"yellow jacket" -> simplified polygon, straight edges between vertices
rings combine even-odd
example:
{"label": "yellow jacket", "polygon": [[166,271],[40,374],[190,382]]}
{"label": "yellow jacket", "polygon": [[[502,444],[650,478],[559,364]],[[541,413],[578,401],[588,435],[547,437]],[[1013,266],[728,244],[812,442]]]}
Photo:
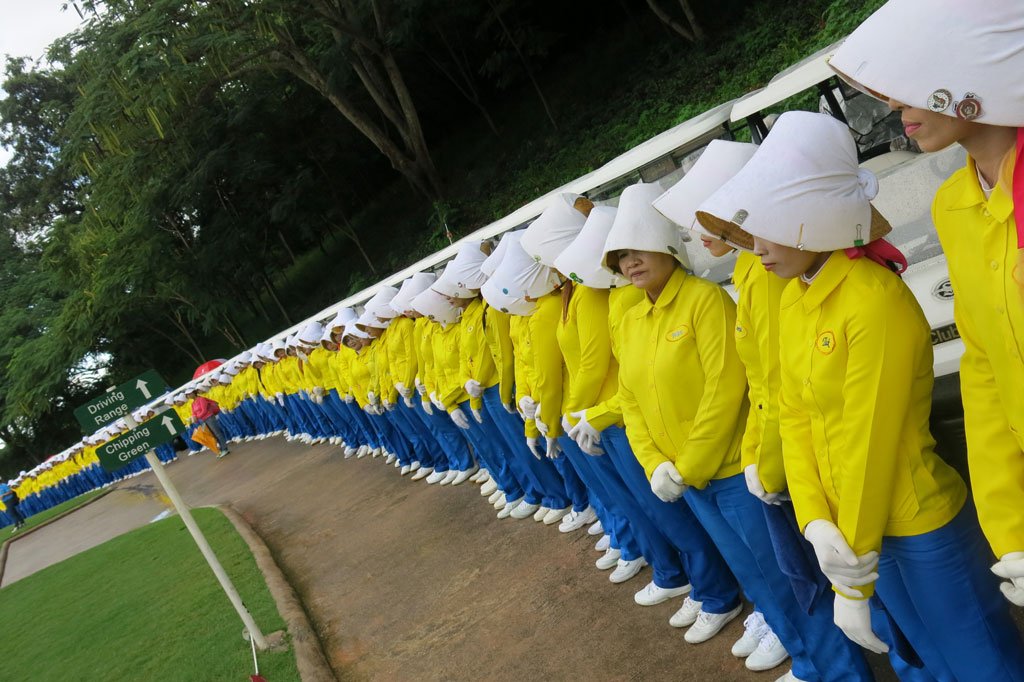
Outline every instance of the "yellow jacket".
{"label": "yellow jacket", "polygon": [[735,337],[736,349],[745,368],[748,383],[750,408],[741,447],[741,461],[743,468],[755,463],[763,487],[767,493],[782,492],[786,487],[781,437],[779,430],[779,408],[778,399],[781,383],[779,360],[779,305],[786,281],[765,270],[758,257],[742,251],[737,258],[733,278],[738,298]]}
{"label": "yellow jacket", "polygon": [[460,370],[459,345],[461,338],[461,323],[455,323],[443,328],[436,329],[431,339],[432,345],[434,377],[436,396],[445,406],[447,411],[451,412],[469,398],[464,389],[465,381],[461,379]]}
{"label": "yellow jacket", "polygon": [[393,319],[385,334],[388,338],[387,353],[390,373],[391,387],[397,399],[397,392],[394,388],[394,384],[401,383],[409,390],[415,390],[415,379],[418,367],[417,338],[419,334],[416,322],[410,318],[400,316]]}
{"label": "yellow jacket", "polygon": [[981,525],[995,554],[1000,557],[1009,552],[1024,551],[1024,356],[1024,252],[1018,252],[1012,199],[998,184],[987,201],[980,188],[973,159],[968,158],[968,166],[954,174],[938,191],[931,211],[947,260],[955,298],[955,320],[966,349],[959,366],[972,489]]}
{"label": "yellow jacket", "polygon": [[354,352],[349,359],[349,370],[351,393],[356,400],[361,409],[369,404],[368,393],[372,391],[376,393],[376,387],[374,369],[374,357],[373,346],[363,348],[358,354]]}
{"label": "yellow jacket", "polygon": [[296,394],[302,390],[304,382],[302,363],[297,356],[285,356],[278,364],[277,376],[284,388],[283,392],[289,395]]}
{"label": "yellow jacket", "polygon": [[747,410],[744,373],[731,336],[735,323],[735,305],[724,289],[710,282],[690,275],[677,267],[654,304],[646,297],[627,311],[621,325],[620,399],[629,442],[649,478],[657,466],[666,461],[674,462],[686,485],[704,489],[709,480],[730,477],[741,472],[739,450]]}
{"label": "yellow jacket", "polygon": [[538,299],[536,311],[527,318],[532,352],[532,391],[530,395],[540,406],[540,413],[538,417],[548,428],[548,437],[556,438],[562,435],[561,420],[570,391],[568,374],[557,340],[557,329],[560,324],[562,312],[562,290],[557,290]]}
{"label": "yellow jacket", "polygon": [[421,397],[422,402],[429,402],[430,393],[437,393],[438,387],[434,366],[433,345],[434,334],[441,331],[440,325],[431,321],[425,317],[416,318],[417,342],[417,377],[427,390]]}
{"label": "yellow jacket", "polygon": [[933,452],[934,441],[929,431],[933,362],[928,323],[910,289],[892,272],[866,258],[851,260],[841,250],[830,257],[809,287],[798,279],[786,285],[780,304],[782,390],[780,404],[780,425],[788,486],[801,530],[814,519],[826,519],[836,524],[856,554],[880,551],[883,535],[902,536],[922,534],[943,526],[957,514],[966,497],[966,488],[959,475]]}
{"label": "yellow jacket", "polygon": [[510,405],[515,402],[515,361],[513,345],[511,334],[511,316],[487,305],[485,315],[485,336],[494,363],[499,384],[499,394],[503,404]]}
{"label": "yellow jacket", "polygon": [[[532,396],[533,374],[533,356],[530,335],[529,318],[520,316],[510,316],[510,335],[513,342],[515,387],[515,393],[514,398],[517,406],[523,397]],[[539,437],[540,433],[534,420],[530,419],[525,421],[524,433],[526,437],[533,438]]]}
{"label": "yellow jacket", "polygon": [[569,413],[585,409],[616,395],[618,386],[618,364],[612,354],[612,344],[608,325],[609,303],[609,290],[595,289],[575,284],[565,314],[556,329],[557,340],[569,375],[569,393],[565,401],[564,412],[569,422],[575,424],[578,420]]}
{"label": "yellow jacket", "polygon": [[[477,380],[485,390],[498,383],[499,378],[494,359],[487,339],[485,327],[485,314],[488,307],[481,297],[477,297],[465,309],[460,320],[461,338],[459,343],[460,379],[464,383],[470,379]],[[482,398],[470,397],[470,407],[478,410],[482,408]]]}
{"label": "yellow jacket", "polygon": [[[610,290],[608,300],[608,332],[611,343],[612,353],[617,362],[620,357],[620,335],[618,331],[626,311],[641,301],[645,296],[644,292],[631,285]],[[586,409],[588,423],[598,431],[602,431],[610,426],[616,425],[623,426],[622,412],[617,389],[616,393],[598,404]]]}
{"label": "yellow jacket", "polygon": [[396,341],[400,341],[397,335],[392,334],[393,324],[384,330],[382,334],[377,340],[373,341],[370,347],[374,354],[374,366],[376,390],[382,400],[391,403],[397,402],[397,392],[395,388],[390,365],[391,355],[390,346]]}

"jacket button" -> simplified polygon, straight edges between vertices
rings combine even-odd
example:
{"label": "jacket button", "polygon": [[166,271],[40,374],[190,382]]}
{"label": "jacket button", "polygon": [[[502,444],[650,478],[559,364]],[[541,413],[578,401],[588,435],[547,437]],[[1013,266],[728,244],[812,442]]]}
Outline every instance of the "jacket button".
{"label": "jacket button", "polygon": [[803,381],[803,383],[805,386],[810,384],[810,380],[807,378],[806,377]]}
{"label": "jacket button", "polygon": [[999,265],[997,261],[994,260],[990,262],[990,267],[993,271],[998,270]]}

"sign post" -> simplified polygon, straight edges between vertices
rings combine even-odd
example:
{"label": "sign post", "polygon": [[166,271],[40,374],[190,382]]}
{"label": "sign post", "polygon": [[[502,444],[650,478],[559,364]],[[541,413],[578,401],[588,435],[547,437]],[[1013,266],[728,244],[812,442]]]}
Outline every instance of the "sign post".
{"label": "sign post", "polygon": [[[130,430],[97,449],[102,466],[108,470],[119,468],[143,455],[155,474],[242,621],[255,645],[262,650],[268,647],[266,640],[191,514],[190,509],[181,497],[158,457],[153,453],[153,448],[172,439],[185,429],[181,421],[173,412],[158,415],[139,426],[130,411],[149,400],[152,394],[159,394],[165,385],[156,372],[151,371],[111,391],[76,410],[76,416],[82,411],[92,419],[101,419],[115,412],[120,412],[102,424],[122,417]],[[133,402],[145,393],[149,393],[142,402]],[[90,433],[97,428],[90,424],[86,427]],[[125,411],[121,411],[121,405],[129,405]],[[119,395],[109,400],[111,393]],[[84,426],[88,423],[81,420]]]}

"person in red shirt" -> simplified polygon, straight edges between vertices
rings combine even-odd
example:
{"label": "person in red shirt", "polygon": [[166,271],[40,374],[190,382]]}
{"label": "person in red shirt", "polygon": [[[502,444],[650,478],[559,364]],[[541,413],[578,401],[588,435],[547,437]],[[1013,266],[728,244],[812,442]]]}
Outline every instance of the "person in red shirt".
{"label": "person in red shirt", "polygon": [[228,445],[218,422],[217,416],[221,410],[217,402],[200,395],[197,388],[193,388],[186,395],[192,399],[192,413],[194,420],[198,423],[208,426],[217,442],[219,451],[218,458],[229,454]]}

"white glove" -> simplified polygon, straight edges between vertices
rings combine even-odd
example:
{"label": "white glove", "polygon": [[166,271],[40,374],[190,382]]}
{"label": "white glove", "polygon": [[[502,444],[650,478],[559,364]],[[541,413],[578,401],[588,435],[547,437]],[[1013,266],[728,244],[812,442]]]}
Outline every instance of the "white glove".
{"label": "white glove", "polygon": [[1000,560],[991,569],[996,575],[1009,581],[1000,584],[1000,588],[1006,598],[1017,606],[1024,606],[1024,551],[1015,551],[1003,555]]}
{"label": "white glove", "polygon": [[472,378],[465,383],[464,387],[466,392],[470,397],[477,398],[481,396],[484,390],[480,383]]}
{"label": "white glove", "polygon": [[433,415],[433,405],[429,402],[421,402],[421,407],[425,413],[429,415]]}
{"label": "white glove", "polygon": [[318,397],[323,397],[325,393],[325,391],[324,387],[320,386],[316,386],[313,390],[314,394]]}
{"label": "white glove", "polygon": [[412,390],[406,387],[403,382],[396,382],[395,387],[398,393],[404,398],[409,398],[412,394]]}
{"label": "white glove", "polygon": [[747,487],[749,492],[766,504],[781,505],[781,493],[767,493],[764,488],[759,478],[758,471],[756,463],[753,463],[744,468],[744,474]]}
{"label": "white glove", "polygon": [[438,408],[439,410],[446,411],[446,407],[437,397],[435,392],[431,392],[429,396],[430,400],[434,406]]}
{"label": "white glove", "polygon": [[422,383],[417,376],[415,379],[415,386],[416,390],[421,396],[425,394],[428,388]]}
{"label": "white glove", "polygon": [[382,405],[384,409],[388,411],[392,411],[394,408],[394,404],[389,401],[388,399],[384,398],[382,401]]}
{"label": "white glove", "polygon": [[546,437],[547,446],[546,453],[547,458],[553,460],[561,456],[562,450],[560,446],[555,438]]}
{"label": "white glove", "polygon": [[535,405],[534,421],[538,430],[543,436],[547,437],[550,430],[547,424],[544,423],[541,419],[541,414],[540,409],[541,405],[538,401]]}
{"label": "white glove", "polygon": [[578,420],[575,426],[573,426],[566,433],[580,444],[580,437],[585,436],[591,443],[600,443],[601,439],[600,432],[588,423],[585,409],[577,412],[571,412],[570,416]]}
{"label": "white glove", "polygon": [[538,440],[537,438],[527,437],[526,440],[528,448],[535,458],[539,460],[542,459],[544,453],[539,447]]}
{"label": "white glove", "polygon": [[324,399],[323,395],[319,395],[315,396],[314,401],[319,405],[323,405]]}
{"label": "white glove", "polygon": [[836,593],[834,601],[834,622],[851,641],[871,651],[881,654],[888,652],[890,648],[876,636],[872,629],[869,603],[868,599],[848,599]]}
{"label": "white glove", "polygon": [[532,420],[536,417],[537,403],[529,396],[524,396],[518,403],[520,409],[527,420]]}
{"label": "white glove", "polygon": [[411,397],[407,396],[403,396],[403,401],[406,405],[407,407],[412,408],[414,407],[413,401],[412,401]]}
{"label": "white glove", "polygon": [[280,407],[284,407],[285,403],[284,399],[284,395],[281,393],[277,393],[276,396]]}
{"label": "white glove", "polygon": [[504,408],[507,413],[514,415],[518,414],[517,410],[513,404],[508,404],[502,403],[502,407]]}
{"label": "white glove", "polygon": [[372,390],[367,393],[367,399],[369,403],[375,405],[379,404],[379,397]]}
{"label": "white glove", "polygon": [[345,403],[349,403],[350,404],[355,401],[355,397],[350,394],[346,394],[343,399]]}
{"label": "white glove", "polygon": [[477,423],[482,424],[483,422],[483,416],[481,411],[475,408],[471,408],[472,415],[477,422]]}
{"label": "white glove", "polygon": [[461,408],[456,407],[449,413],[452,420],[458,427],[466,430],[470,429],[470,425],[468,419]]}
{"label": "white glove", "polygon": [[805,526],[804,536],[813,547],[823,573],[839,593],[854,600],[862,598],[863,594],[855,587],[870,584],[879,578],[875,570],[878,559],[878,552],[872,551],[858,557],[853,551],[839,529],[830,521],[823,519],[815,519]]}
{"label": "white glove", "polygon": [[658,465],[652,474],[650,481],[652,491],[660,499],[665,502],[673,502],[681,497],[686,488],[682,478],[672,461],[665,461]]}
{"label": "white glove", "polygon": [[364,412],[371,415],[375,415],[380,414],[379,410],[373,405],[367,404],[362,408]]}

